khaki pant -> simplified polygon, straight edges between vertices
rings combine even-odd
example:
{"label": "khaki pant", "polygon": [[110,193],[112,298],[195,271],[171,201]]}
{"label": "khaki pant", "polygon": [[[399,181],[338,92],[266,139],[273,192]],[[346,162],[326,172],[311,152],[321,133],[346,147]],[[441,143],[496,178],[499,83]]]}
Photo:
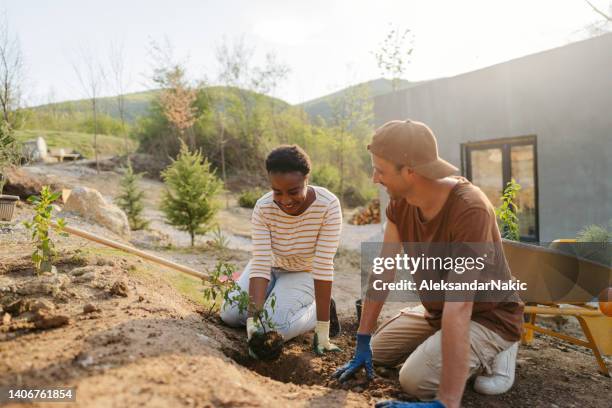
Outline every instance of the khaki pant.
{"label": "khaki pant", "polygon": [[[380,326],[375,333],[372,339],[373,360],[375,364],[394,366],[404,362],[399,374],[399,381],[404,391],[422,400],[435,399],[439,385],[442,365],[441,338],[441,331],[432,328],[425,319],[423,306],[418,307],[403,309],[400,313]],[[515,343],[504,339],[496,333],[478,323],[471,321],[470,326],[470,345],[471,351],[469,357],[470,376],[482,372],[491,373],[490,367],[496,355]]]}

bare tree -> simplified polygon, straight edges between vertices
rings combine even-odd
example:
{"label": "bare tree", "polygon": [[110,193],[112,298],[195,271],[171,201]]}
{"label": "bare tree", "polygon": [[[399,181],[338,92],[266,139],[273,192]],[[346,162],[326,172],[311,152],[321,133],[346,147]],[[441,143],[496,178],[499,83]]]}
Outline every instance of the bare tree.
{"label": "bare tree", "polygon": [[125,55],[123,43],[116,43],[112,42],[110,46],[109,54],[110,70],[113,89],[116,94],[115,100],[117,104],[117,108],[121,123],[121,127],[124,140],[125,155],[129,155],[128,134],[127,136],[126,122],[125,95],[130,81],[125,69]]}
{"label": "bare tree", "polygon": [[383,76],[387,75],[391,77],[392,81],[392,88],[395,92],[399,87],[401,77],[405,72],[406,65],[410,62],[410,57],[413,51],[411,32],[408,28],[403,30],[393,26],[387,34],[377,50],[374,53],[379,69],[381,69]]}
{"label": "bare tree", "polygon": [[610,11],[607,13],[602,10],[596,6],[590,1],[589,0],[585,0],[585,1],[593,10],[594,11],[602,17],[608,22],[612,22],[612,2],[609,6]]}
{"label": "bare tree", "polygon": [[14,121],[15,117],[14,112],[20,105],[21,99],[21,88],[24,72],[24,63],[20,45],[18,38],[10,33],[7,17],[4,14],[0,19],[0,107],[2,115],[2,119],[10,128],[14,128]]}
{"label": "bare tree", "polygon": [[164,115],[170,124],[174,127],[180,138],[187,138],[188,144],[191,149],[195,149],[195,137],[193,126],[197,119],[196,110],[194,106],[197,96],[198,86],[194,86],[188,79],[184,63],[179,62],[174,58],[172,45],[167,39],[161,44],[151,40],[149,47],[149,55],[152,61],[153,73],[151,78],[155,85],[160,89],[159,102]]}
{"label": "bare tree", "polygon": [[82,90],[86,97],[90,100],[93,118],[94,131],[93,136],[93,143],[97,173],[100,173],[97,138],[98,134],[98,101],[104,85],[105,79],[105,72],[103,66],[92,53],[91,47],[81,47],[77,54],[77,60],[72,63],[73,69],[77,77]]}
{"label": "bare tree", "polygon": [[[243,114],[233,118],[244,140],[251,140],[252,146],[261,146],[261,129],[257,129],[255,125],[256,116],[254,112],[259,94],[270,95],[288,75],[290,71],[288,66],[278,61],[274,53],[266,54],[264,65],[260,66],[254,65],[253,59],[255,54],[255,48],[247,44],[242,36],[229,43],[225,38],[216,48],[216,58],[219,69],[218,79],[220,83],[236,92],[243,110]],[[224,162],[226,141],[224,140],[225,130],[225,123],[223,121],[219,144],[221,150],[222,164],[222,171],[225,166]],[[223,105],[223,96],[220,102],[219,110],[224,113],[227,107]],[[248,163],[243,161],[245,169]],[[276,115],[272,115],[273,122]],[[276,106],[272,105],[273,112]]]}
{"label": "bare tree", "polygon": [[597,6],[591,1],[585,0],[585,1],[590,7],[600,18],[599,20],[592,23],[586,26],[585,29],[588,37],[592,37],[596,36],[612,31],[612,2],[609,2],[608,7],[608,12],[605,12],[602,8]]}

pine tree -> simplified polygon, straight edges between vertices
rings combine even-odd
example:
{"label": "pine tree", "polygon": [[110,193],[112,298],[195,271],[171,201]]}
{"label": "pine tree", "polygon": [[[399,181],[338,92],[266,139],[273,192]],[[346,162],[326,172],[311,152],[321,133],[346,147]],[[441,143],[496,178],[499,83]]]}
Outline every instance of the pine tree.
{"label": "pine tree", "polygon": [[146,228],[149,223],[141,217],[144,207],[143,201],[144,191],[140,190],[137,185],[142,176],[142,173],[134,173],[133,169],[128,158],[128,165],[120,182],[121,188],[122,190],[120,195],[116,198],[116,202],[119,207],[124,210],[127,216],[131,230],[138,230]]}
{"label": "pine tree", "polygon": [[162,173],[162,177],[167,187],[162,199],[161,210],[165,213],[168,223],[176,227],[180,230],[188,232],[191,238],[191,246],[194,246],[195,234],[204,234],[212,227],[211,223],[218,209],[213,200],[221,187],[221,183],[210,167],[210,163],[203,158],[200,151],[191,152],[182,140],[180,154]]}

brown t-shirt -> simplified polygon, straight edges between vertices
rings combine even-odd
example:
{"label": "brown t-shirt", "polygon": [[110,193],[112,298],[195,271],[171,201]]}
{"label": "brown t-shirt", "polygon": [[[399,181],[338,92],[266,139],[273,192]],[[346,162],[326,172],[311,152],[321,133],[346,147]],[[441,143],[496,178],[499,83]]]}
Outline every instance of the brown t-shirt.
{"label": "brown t-shirt", "polygon": [[[404,199],[392,200],[387,207],[386,214],[389,220],[397,225],[402,242],[482,243],[491,242],[501,244],[501,236],[497,225],[493,206],[483,192],[463,177],[457,177],[458,182],[451,191],[443,207],[433,219],[424,222],[417,207],[408,204]],[[474,302],[472,319],[497,333],[506,340],[519,341],[522,329],[524,304],[520,300],[515,302]],[[434,327],[440,329],[443,306],[443,302],[434,302],[422,301],[427,311],[426,319]],[[505,257],[502,261],[505,274],[511,276]],[[505,279],[503,275],[498,279]]]}

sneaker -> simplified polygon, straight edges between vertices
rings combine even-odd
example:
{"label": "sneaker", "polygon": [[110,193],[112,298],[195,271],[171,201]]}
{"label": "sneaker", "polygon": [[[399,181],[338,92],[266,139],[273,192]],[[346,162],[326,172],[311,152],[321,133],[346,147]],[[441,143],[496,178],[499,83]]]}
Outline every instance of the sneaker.
{"label": "sneaker", "polygon": [[334,300],[332,297],[330,304],[330,326],[329,333],[330,339],[339,335],[341,331],[341,326],[338,317],[336,309],[336,305]]}
{"label": "sneaker", "polygon": [[495,358],[492,367],[492,374],[479,376],[476,379],[474,383],[474,390],[485,395],[497,395],[507,392],[513,385],[515,378],[516,359],[518,350],[519,343],[517,342],[511,346],[498,354]]}

